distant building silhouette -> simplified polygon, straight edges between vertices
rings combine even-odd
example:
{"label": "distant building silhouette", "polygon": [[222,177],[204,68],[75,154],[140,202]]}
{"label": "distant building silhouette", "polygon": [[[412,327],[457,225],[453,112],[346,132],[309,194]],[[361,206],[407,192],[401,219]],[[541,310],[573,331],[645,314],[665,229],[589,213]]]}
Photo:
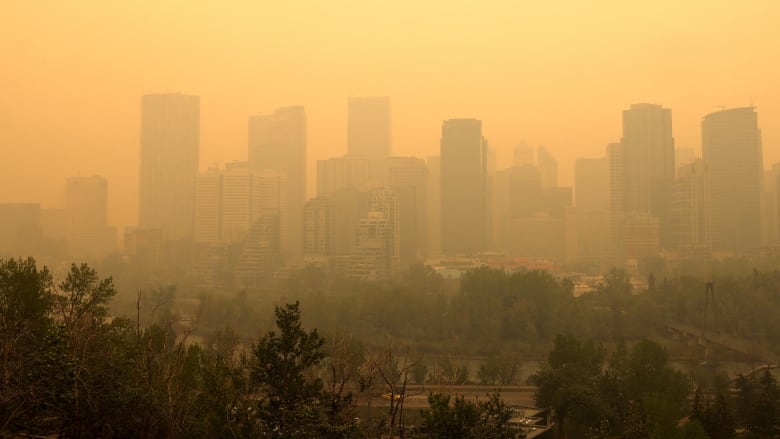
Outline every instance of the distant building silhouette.
{"label": "distant building silhouette", "polygon": [[448,254],[471,254],[486,250],[488,246],[487,181],[487,143],[482,135],[482,122],[475,119],[450,119],[443,122],[441,142],[441,240],[442,252]]}
{"label": "distant building silhouette", "polygon": [[427,234],[428,238],[428,251],[430,255],[438,255],[442,253],[441,238],[441,161],[440,156],[430,156],[425,160],[429,171],[428,212],[428,230]]}
{"label": "distant building silhouette", "polygon": [[357,225],[356,244],[352,251],[332,258],[333,264],[333,269],[347,277],[372,280],[384,280],[392,276],[398,269],[401,242],[399,232],[399,203],[394,191],[386,188],[378,188],[368,192],[368,209],[363,218],[360,218]]}
{"label": "distant building silhouette", "polygon": [[222,241],[222,207],[223,197],[222,193],[223,175],[219,169],[215,168],[210,168],[205,172],[198,175],[196,187],[195,241],[199,243],[211,244],[215,244]]}
{"label": "distant building silhouette", "polygon": [[317,161],[317,195],[320,196],[332,194],[340,190],[347,189],[365,191],[373,187],[384,186],[386,182],[386,164],[384,159],[371,159],[364,156],[358,156],[346,155]]}
{"label": "distant building silhouette", "polygon": [[761,199],[763,172],[763,161],[761,135],[757,121],[757,114],[753,106],[719,111],[706,115],[702,122],[702,145],[703,159],[709,169],[711,185],[712,234],[713,246],[717,249],[733,251],[743,251],[759,246],[761,241]]}
{"label": "distant building silhouette", "polygon": [[303,210],[306,199],[307,133],[307,123],[305,111],[301,105],[276,109],[271,115],[250,116],[249,120],[248,143],[248,158],[250,167],[255,170],[272,170],[284,173],[287,177],[287,194],[288,210],[283,214],[288,224],[288,261],[297,264],[302,261],[303,245]]}
{"label": "distant building silhouette", "polygon": [[540,175],[540,182],[542,187],[558,187],[558,165],[557,161],[549,152],[546,147],[540,145],[537,149],[537,165]]}
{"label": "distant building silhouette", "polygon": [[426,162],[422,159],[411,157],[391,157],[387,159],[388,167],[387,186],[397,194],[400,214],[399,220],[400,224],[399,230],[401,243],[401,252],[399,256],[400,269],[403,269],[413,263],[427,257],[428,215],[429,170]]}
{"label": "distant building silhouette", "polygon": [[347,143],[349,155],[362,156],[368,158],[384,158],[392,155],[391,144],[391,122],[390,101],[389,97],[351,97],[348,101],[348,124]]}
{"label": "distant building silhouette", "polygon": [[159,94],[142,96],[141,107],[139,210],[138,226],[145,229],[156,228],[161,229],[165,236],[176,239],[192,239],[194,230],[195,188],[199,162],[200,110],[199,97],[180,94]]}
{"label": "distant building silhouette", "polygon": [[283,250],[288,239],[285,235],[288,225],[286,216],[287,208],[287,178],[285,174],[272,170],[264,170],[258,171],[250,168],[246,162],[234,162],[226,165],[224,170],[210,169],[198,176],[196,236],[198,242],[205,243],[223,242],[233,243],[245,240],[254,224],[264,216],[270,213],[277,216],[280,222],[278,242]]}
{"label": "distant building silhouette", "polygon": [[575,163],[575,203],[578,232],[578,256],[585,258],[603,258],[609,255],[610,230],[609,225],[609,162],[605,156],[601,158],[578,158]]}
{"label": "distant building silhouette", "polygon": [[89,177],[72,177],[67,179],[65,194],[65,209],[68,247],[70,256],[82,258],[101,258],[116,248],[116,230],[108,225],[107,219],[108,203],[108,183],[103,177],[97,176]]}
{"label": "distant building silhouette", "polygon": [[23,254],[31,254],[32,247],[30,241],[26,238],[32,234],[40,234],[41,224],[41,212],[40,205],[36,203],[0,203],[0,247],[0,257],[17,257]]}
{"label": "distant building silhouette", "polygon": [[710,196],[710,176],[706,164],[700,159],[678,168],[677,175],[672,191],[671,197],[670,228],[672,248],[683,254],[708,255],[711,249],[711,225]]}
{"label": "distant building silhouette", "polygon": [[335,255],[335,207],[332,198],[323,196],[308,200],[304,209],[304,262],[322,265],[327,265],[331,257]]}
{"label": "distant building silhouette", "polygon": [[272,170],[254,170],[245,162],[234,162],[226,165],[224,170],[210,169],[198,176],[196,204],[196,242],[206,246],[199,256],[198,269],[202,278],[207,281],[214,281],[216,270],[229,271],[230,277],[246,286],[257,286],[263,279],[267,279],[283,262],[288,249],[287,194],[287,178],[284,173]]}
{"label": "distant building silhouette", "polygon": [[672,133],[672,125],[671,110],[658,105],[648,104],[635,104],[623,112],[623,136],[621,140],[625,168],[624,179],[625,189],[623,211],[629,212],[647,213],[659,219],[660,237],[662,244],[669,244],[668,228],[670,195],[675,176],[674,139]]}

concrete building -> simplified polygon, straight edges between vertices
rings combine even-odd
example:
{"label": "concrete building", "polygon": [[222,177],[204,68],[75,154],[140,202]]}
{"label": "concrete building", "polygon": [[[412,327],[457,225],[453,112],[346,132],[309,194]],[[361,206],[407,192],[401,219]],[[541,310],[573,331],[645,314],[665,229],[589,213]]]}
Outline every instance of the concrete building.
{"label": "concrete building", "polygon": [[281,215],[286,219],[288,229],[287,238],[287,250],[288,262],[296,264],[302,261],[303,243],[303,209],[306,201],[307,175],[307,123],[305,111],[301,105],[276,109],[272,114],[252,116],[249,119],[248,142],[248,159],[250,168],[256,171],[271,170],[284,174],[287,178],[287,191],[285,195],[288,210]]}
{"label": "concrete building", "polygon": [[65,203],[66,229],[69,253],[72,257],[87,258],[101,258],[116,249],[116,230],[108,225],[107,219],[108,203],[108,185],[106,180],[98,175],[89,177],[71,177],[66,180]]}
{"label": "concrete building", "polygon": [[585,158],[578,158],[575,163],[575,201],[578,235],[578,256],[582,258],[606,258],[609,254],[610,231],[609,224],[609,208],[610,204],[609,193],[610,184],[609,175],[609,162],[606,157],[589,159]]}
{"label": "concrete building", "polygon": [[427,208],[428,228],[427,234],[428,238],[428,253],[432,255],[438,255],[442,253],[441,238],[441,215],[442,211],[441,202],[441,163],[440,156],[431,156],[426,159],[426,163],[429,171],[428,210]]}
{"label": "concrete building", "polygon": [[763,170],[763,159],[761,133],[758,127],[757,114],[753,106],[720,111],[706,115],[702,122],[702,135],[703,159],[710,173],[712,232],[713,247],[717,249],[738,252],[758,247],[761,242],[761,201]]}
{"label": "concrete building", "polygon": [[386,176],[385,159],[371,159],[361,156],[341,156],[317,161],[317,196],[329,195],[343,189],[349,189],[361,191],[365,191],[373,187],[383,186],[387,183],[382,179]]}
{"label": "concrete building", "polygon": [[487,159],[487,143],[482,135],[482,122],[475,119],[452,119],[444,121],[442,128],[441,147],[441,238],[442,252],[446,254],[473,254],[488,249],[488,232]]}
{"label": "concrete building", "polygon": [[399,205],[399,209],[403,213],[400,217],[401,251],[399,262],[402,268],[415,262],[423,260],[428,254],[428,231],[429,187],[430,179],[428,166],[424,160],[411,157],[390,157],[388,161],[388,187],[397,193]]}
{"label": "concrete building", "polygon": [[196,199],[195,242],[209,244],[215,244],[222,241],[222,205],[223,199],[222,186],[223,176],[221,171],[216,168],[211,168],[205,172],[198,175],[196,186]]}
{"label": "concrete building", "polygon": [[540,176],[540,182],[542,187],[558,187],[558,165],[557,160],[553,157],[545,146],[539,146],[537,149],[537,162],[536,164],[539,170]]}
{"label": "concrete building", "polygon": [[672,135],[672,110],[651,104],[635,104],[623,112],[623,136],[618,145],[609,145],[610,172],[610,187],[612,195],[611,206],[617,216],[630,212],[652,216],[659,219],[661,241],[664,246],[670,246],[669,231],[669,205],[675,173],[674,148],[674,139]]}
{"label": "concrete building", "polygon": [[[32,234],[40,234],[41,214],[40,204],[34,203],[0,203],[0,247],[0,253],[1,257],[20,257],[30,255],[29,251],[33,247],[27,238]],[[28,254],[24,255],[25,250],[28,250]]]}
{"label": "concrete building", "polygon": [[335,243],[335,207],[332,199],[328,197],[318,197],[309,200],[306,204],[304,210],[304,262],[326,265],[330,258],[336,254]]}
{"label": "concrete building", "polygon": [[139,194],[139,227],[146,229],[161,229],[166,237],[176,239],[192,239],[194,230],[196,180],[198,172],[199,160],[200,109],[199,97],[180,94],[159,94],[142,96],[141,107],[140,163]]}
{"label": "concrete building", "polygon": [[710,197],[709,182],[710,178],[706,164],[700,159],[689,164],[681,166],[678,170],[671,196],[670,228],[672,248],[683,254],[700,254],[709,252],[712,244],[711,235]]}

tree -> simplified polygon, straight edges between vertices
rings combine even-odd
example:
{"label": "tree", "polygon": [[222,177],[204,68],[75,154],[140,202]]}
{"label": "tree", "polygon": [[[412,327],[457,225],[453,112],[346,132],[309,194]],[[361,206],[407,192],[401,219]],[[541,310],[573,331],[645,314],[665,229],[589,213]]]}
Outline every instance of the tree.
{"label": "tree", "polygon": [[608,409],[600,395],[599,386],[605,355],[603,347],[592,342],[582,343],[571,335],[560,335],[556,337],[553,349],[548,356],[548,360],[532,378],[533,382],[537,385],[536,400],[538,407],[551,407],[555,410],[558,428],[566,434],[575,434],[584,435],[589,429],[598,425],[600,421],[608,417]]}
{"label": "tree", "polygon": [[454,402],[449,395],[437,394],[430,394],[428,400],[430,406],[429,410],[423,412],[422,432],[431,438],[498,439],[513,439],[518,431],[509,424],[513,412],[503,401],[498,393],[489,394],[488,401],[476,404],[465,400],[464,397],[455,397]]}
{"label": "tree", "polygon": [[41,354],[49,343],[61,346],[60,341],[48,336],[51,325],[50,313],[53,297],[52,293],[53,285],[51,275],[47,268],[38,269],[34,259],[30,258],[25,260],[17,259],[0,260],[0,431],[7,431],[10,427],[29,428],[34,425],[39,414],[34,412],[36,402],[33,395],[47,388],[46,375],[43,370],[35,370],[30,367],[30,360]]}
{"label": "tree", "polygon": [[275,308],[276,323],[279,333],[272,331],[261,337],[253,347],[253,355],[249,366],[252,383],[261,396],[257,417],[267,437],[293,438],[345,437],[355,428],[352,424],[342,425],[331,425],[328,421],[328,408],[323,390],[323,382],[319,377],[310,377],[309,372],[326,357],[323,350],[324,340],[315,330],[307,331],[301,327],[299,302]]}

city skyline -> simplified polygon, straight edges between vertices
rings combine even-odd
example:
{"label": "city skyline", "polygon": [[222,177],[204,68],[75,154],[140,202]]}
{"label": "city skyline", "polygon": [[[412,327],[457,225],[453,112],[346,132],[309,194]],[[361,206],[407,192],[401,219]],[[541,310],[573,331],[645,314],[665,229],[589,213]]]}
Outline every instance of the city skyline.
{"label": "city skyline", "polygon": [[[7,62],[2,90],[3,114],[0,142],[12,159],[0,163],[0,188],[0,200],[11,202],[40,200],[46,207],[59,205],[64,197],[60,182],[72,175],[103,175],[111,181],[110,224],[131,225],[137,216],[138,95],[175,91],[201,96],[202,127],[200,169],[246,157],[246,117],[294,104],[306,107],[309,133],[308,196],[313,195],[315,161],[347,153],[347,100],[349,96],[390,96],[393,109],[393,155],[426,156],[437,153],[440,121],[460,116],[482,119],[486,138],[497,151],[499,165],[509,163],[512,149],[524,139],[533,147],[545,144],[559,162],[561,185],[571,185],[576,157],[601,157],[605,143],[620,139],[619,113],[633,103],[652,102],[673,110],[676,146],[701,150],[700,118],[722,106],[730,108],[755,104],[759,110],[767,165],[780,160],[780,134],[772,128],[780,116],[779,62],[776,54],[778,7],[773,1],[737,5],[720,3],[704,11],[696,5],[667,1],[643,7],[641,21],[633,5],[570,4],[564,9],[545,4],[513,5],[493,2],[485,7],[450,5],[442,15],[435,1],[422,6],[402,1],[378,14],[363,5],[338,5],[308,10],[281,4],[260,8],[222,8],[200,5],[183,14],[169,6],[105,6],[73,11],[54,4],[43,10],[19,2],[4,12],[0,31]],[[140,23],[151,25],[147,36],[134,34]],[[28,175],[27,169],[47,169],[43,175]],[[274,17],[296,16],[294,23]],[[465,32],[478,26],[486,32]],[[46,82],[49,74],[59,80]]]}

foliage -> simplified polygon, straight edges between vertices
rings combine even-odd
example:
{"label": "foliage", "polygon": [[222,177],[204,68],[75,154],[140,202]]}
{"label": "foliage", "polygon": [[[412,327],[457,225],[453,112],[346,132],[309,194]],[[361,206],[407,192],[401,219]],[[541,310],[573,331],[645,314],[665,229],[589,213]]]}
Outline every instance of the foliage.
{"label": "foliage", "polygon": [[512,416],[512,411],[503,403],[498,393],[492,393],[487,402],[474,403],[467,401],[462,397],[456,397],[453,401],[449,395],[437,394],[430,394],[428,400],[430,406],[429,410],[423,412],[423,424],[420,430],[429,438],[467,438],[510,439],[515,437],[516,430],[508,424]]}
{"label": "foliage", "polygon": [[677,427],[679,420],[686,415],[686,400],[690,387],[685,377],[668,366],[666,352],[657,344],[648,340],[643,340],[635,344],[630,351],[621,343],[606,365],[604,349],[590,341],[584,343],[570,335],[558,337],[545,365],[532,377],[538,387],[536,399],[539,406],[554,408],[557,414],[559,429],[565,434],[596,437],[604,436],[604,429],[608,426],[613,433],[633,438],[656,437],[677,437],[680,433]]}
{"label": "foliage", "polygon": [[276,323],[279,333],[272,331],[261,337],[253,347],[252,358],[249,366],[252,385],[261,396],[258,406],[257,417],[266,436],[283,438],[292,437],[304,438],[333,437],[346,437],[354,427],[350,424],[331,425],[328,420],[333,418],[328,411],[340,411],[342,404],[332,404],[325,393],[322,379],[306,375],[326,357],[323,348],[325,341],[315,330],[307,331],[301,327],[299,303],[276,307]]}

